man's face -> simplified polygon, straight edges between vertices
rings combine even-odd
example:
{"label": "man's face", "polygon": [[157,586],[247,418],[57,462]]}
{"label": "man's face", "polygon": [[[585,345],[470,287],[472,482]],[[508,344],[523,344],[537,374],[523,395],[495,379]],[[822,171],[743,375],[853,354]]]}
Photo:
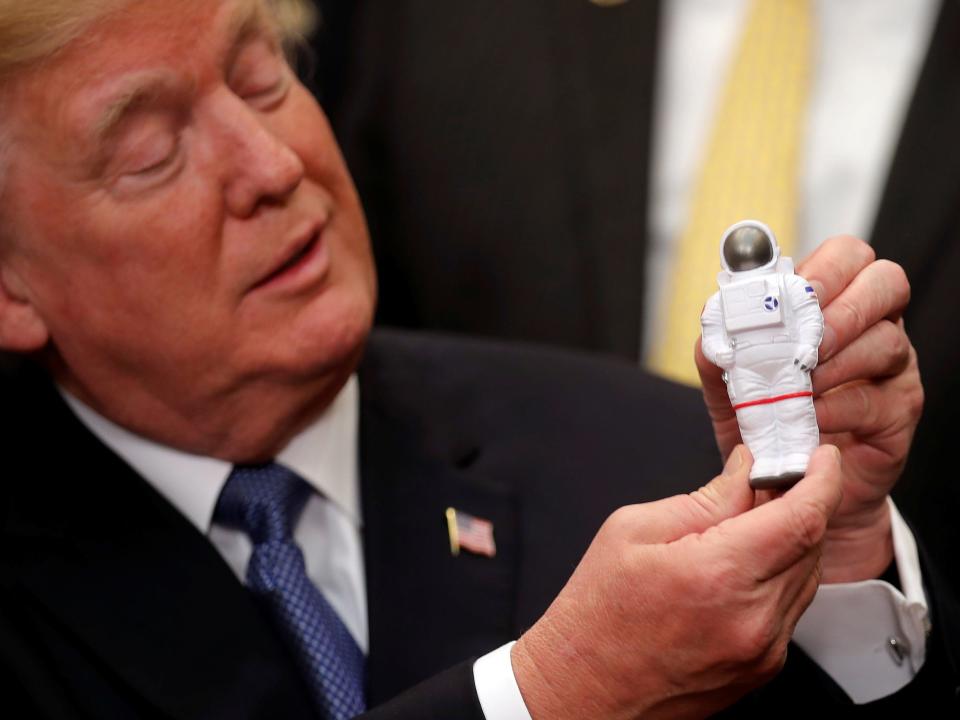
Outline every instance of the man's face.
{"label": "man's face", "polygon": [[[366,229],[356,194],[323,113],[290,70],[258,0],[140,0],[98,23],[46,66],[22,72],[11,85],[6,115],[15,148],[1,212],[12,232],[0,250],[0,274],[5,290],[35,310],[51,340],[59,380],[101,411],[140,432],[196,451],[238,454],[223,436],[223,415],[247,414],[252,407],[280,418],[307,412],[307,405],[335,391],[356,360],[371,321],[376,291]],[[190,441],[185,436],[207,424],[209,438]],[[244,442],[261,442],[253,429]]]}

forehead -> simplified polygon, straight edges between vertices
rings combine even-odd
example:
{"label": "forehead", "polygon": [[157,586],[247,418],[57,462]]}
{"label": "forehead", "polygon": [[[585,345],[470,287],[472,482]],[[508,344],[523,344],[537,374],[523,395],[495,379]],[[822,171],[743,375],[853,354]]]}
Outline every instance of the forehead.
{"label": "forehead", "polygon": [[122,0],[113,9],[102,13],[86,25],[83,32],[50,60],[35,65],[34,72],[26,71],[27,76],[59,69],[73,71],[82,66],[116,70],[147,63],[174,61],[184,56],[173,51],[190,47],[196,51],[211,47],[224,36],[257,22],[265,24],[269,13],[263,0]]}
{"label": "forehead", "polygon": [[135,0],[93,22],[84,33],[49,61],[23,71],[11,81],[9,90],[13,114],[28,122],[18,124],[24,129],[57,129],[60,135],[76,137],[77,132],[100,123],[104,109],[143,86],[148,89],[164,82],[185,81],[201,83],[220,72],[227,60],[231,49],[239,39],[256,30],[272,31],[264,0]]}

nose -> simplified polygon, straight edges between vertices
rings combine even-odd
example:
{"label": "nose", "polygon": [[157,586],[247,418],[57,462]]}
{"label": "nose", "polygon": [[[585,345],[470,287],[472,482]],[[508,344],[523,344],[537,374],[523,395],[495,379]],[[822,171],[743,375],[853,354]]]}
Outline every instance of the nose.
{"label": "nose", "polygon": [[254,214],[262,205],[281,203],[298,187],[304,177],[304,164],[298,155],[268,123],[240,100],[223,104],[217,126],[222,139],[218,146],[222,161],[224,194],[228,212],[236,217],[245,218]]}

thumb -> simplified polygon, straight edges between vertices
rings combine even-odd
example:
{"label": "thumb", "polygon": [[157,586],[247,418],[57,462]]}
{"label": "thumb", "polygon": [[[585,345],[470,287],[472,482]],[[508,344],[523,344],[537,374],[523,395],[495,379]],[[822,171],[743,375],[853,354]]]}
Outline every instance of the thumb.
{"label": "thumb", "polygon": [[822,542],[828,522],[841,502],[843,480],[840,454],[835,446],[820,446],[811,457],[805,477],[783,495],[725,522],[717,528],[714,537],[721,538],[729,551],[751,570],[752,576],[762,581],[775,576],[791,567]]}
{"label": "thumb", "polygon": [[752,463],[752,457],[746,448],[740,444],[732,451],[721,474],[696,491],[685,495],[678,495],[639,506],[642,526],[634,537],[635,541],[645,543],[668,543],[692,533],[701,533],[727,519],[745,512],[753,507],[755,496],[749,485],[748,476]]}

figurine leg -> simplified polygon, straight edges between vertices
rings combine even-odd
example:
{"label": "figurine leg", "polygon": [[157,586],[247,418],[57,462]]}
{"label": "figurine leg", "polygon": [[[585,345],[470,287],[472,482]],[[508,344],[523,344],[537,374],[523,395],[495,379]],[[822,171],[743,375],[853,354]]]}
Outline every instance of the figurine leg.
{"label": "figurine leg", "polygon": [[779,456],[779,439],[775,430],[771,433],[771,429],[776,427],[776,411],[770,404],[745,408],[737,411],[737,417],[744,443],[753,455],[754,461],[750,474],[751,483],[758,478],[774,476],[778,474]]}
{"label": "figurine leg", "polygon": [[777,476],[781,451],[780,434],[777,418],[777,411],[773,404],[750,404],[770,397],[770,390],[776,368],[770,368],[768,362],[756,362],[749,365],[739,365],[729,371],[729,394],[734,405],[743,441],[752,454],[754,462],[750,475],[751,483],[758,478]]}
{"label": "figurine leg", "polygon": [[[805,474],[809,457],[819,445],[819,431],[812,397],[797,397],[778,403],[778,424],[780,428],[781,456],[780,474],[791,474],[801,477]],[[787,393],[798,392],[811,392],[812,386],[809,373],[791,365],[784,367],[775,383]]]}
{"label": "figurine leg", "polygon": [[738,354],[736,367],[729,372],[729,394],[736,410],[742,438],[754,457],[754,464],[750,474],[751,485],[756,488],[788,486],[804,475],[810,454],[817,446],[819,439],[812,399],[808,397],[783,397],[799,393],[809,392],[811,387],[809,375],[793,365],[793,346],[787,342],[749,348]]}

